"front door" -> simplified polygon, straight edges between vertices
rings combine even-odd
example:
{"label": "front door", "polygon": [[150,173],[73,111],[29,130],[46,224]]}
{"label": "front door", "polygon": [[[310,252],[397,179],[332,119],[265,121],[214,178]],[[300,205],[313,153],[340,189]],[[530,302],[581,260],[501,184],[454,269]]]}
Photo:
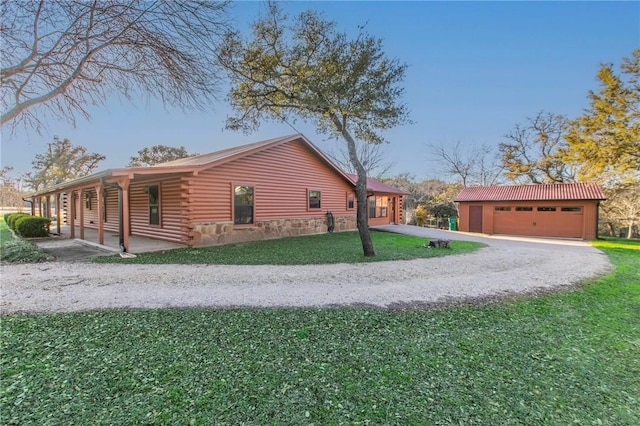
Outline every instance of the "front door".
{"label": "front door", "polygon": [[482,222],[483,206],[469,206],[469,232],[483,233],[482,226]]}

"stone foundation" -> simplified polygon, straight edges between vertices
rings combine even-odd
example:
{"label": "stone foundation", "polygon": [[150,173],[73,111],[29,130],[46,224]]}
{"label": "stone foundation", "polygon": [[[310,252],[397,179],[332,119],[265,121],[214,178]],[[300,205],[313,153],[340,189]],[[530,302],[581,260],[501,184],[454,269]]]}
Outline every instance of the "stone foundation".
{"label": "stone foundation", "polygon": [[[190,236],[190,246],[211,246],[263,240],[323,233],[327,233],[326,217],[306,219],[285,219],[258,221],[252,226],[235,225],[231,222],[223,222],[195,224]],[[357,229],[356,216],[347,216],[345,217],[335,217],[335,227],[334,232],[348,231]]]}

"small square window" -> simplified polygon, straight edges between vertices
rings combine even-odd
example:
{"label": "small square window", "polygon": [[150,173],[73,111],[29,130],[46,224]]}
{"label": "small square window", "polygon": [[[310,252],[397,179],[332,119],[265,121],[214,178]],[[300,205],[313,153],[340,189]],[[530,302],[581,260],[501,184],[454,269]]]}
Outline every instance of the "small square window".
{"label": "small square window", "polygon": [[321,207],[321,191],[311,190],[308,193],[308,203],[309,209],[320,209]]}
{"label": "small square window", "polygon": [[352,193],[347,193],[347,209],[350,210],[355,208],[355,195]]}
{"label": "small square window", "polygon": [[516,207],[516,211],[519,212],[532,212],[533,210],[533,208],[531,207]]}
{"label": "small square window", "polygon": [[495,207],[495,211],[500,211],[498,212],[507,211],[511,211],[511,207],[498,206],[500,207]]}
{"label": "small square window", "polygon": [[561,210],[563,212],[575,212],[577,213],[582,211],[582,208],[580,207],[562,207]]}
{"label": "small square window", "polygon": [[556,208],[554,207],[537,207],[537,211],[542,212],[555,212],[556,210]]}

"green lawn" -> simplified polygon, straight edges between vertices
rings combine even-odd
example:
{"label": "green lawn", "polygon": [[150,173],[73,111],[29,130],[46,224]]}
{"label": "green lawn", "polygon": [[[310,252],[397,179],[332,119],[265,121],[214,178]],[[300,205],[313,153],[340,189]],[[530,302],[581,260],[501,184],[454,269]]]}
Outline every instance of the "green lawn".
{"label": "green lawn", "polygon": [[461,424],[636,425],[640,413],[640,242],[597,242],[616,266],[615,272],[571,292],[515,302],[479,307],[402,311],[344,308],[308,309],[209,309],[114,311],[50,315],[17,315],[2,318],[1,343],[0,424],[71,424],[317,424],[395,424],[402,425]]}
{"label": "green lawn", "polygon": [[452,241],[450,249],[431,249],[426,247],[428,239],[383,232],[372,232],[371,236],[377,253],[376,257],[363,257],[360,239],[357,232],[342,232],[340,233],[311,235],[214,247],[198,248],[183,248],[139,255],[135,258],[122,258],[118,256],[102,256],[91,259],[97,263],[182,264],[273,265],[320,264],[353,263],[392,260],[406,260],[467,253],[478,249],[481,245],[474,242]]}
{"label": "green lawn", "polygon": [[5,222],[4,219],[3,215],[0,215],[0,245],[3,245],[14,240],[14,238],[9,228]]}
{"label": "green lawn", "polygon": [[47,261],[53,259],[49,253],[30,242],[20,239],[15,239],[9,228],[5,222],[3,216],[0,214],[0,261],[11,263],[30,263]]}

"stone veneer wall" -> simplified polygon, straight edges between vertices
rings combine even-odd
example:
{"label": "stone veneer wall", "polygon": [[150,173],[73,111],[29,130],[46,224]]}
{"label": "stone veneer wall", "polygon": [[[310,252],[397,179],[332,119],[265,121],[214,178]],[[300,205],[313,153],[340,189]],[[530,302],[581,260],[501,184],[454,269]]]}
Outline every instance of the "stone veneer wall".
{"label": "stone veneer wall", "polygon": [[[257,221],[254,226],[238,226],[230,222],[206,223],[195,225],[191,234],[193,246],[210,246],[262,240],[323,233],[327,233],[326,217],[307,219],[286,219]],[[347,231],[357,229],[356,216],[334,217],[335,225],[334,232]]]}

